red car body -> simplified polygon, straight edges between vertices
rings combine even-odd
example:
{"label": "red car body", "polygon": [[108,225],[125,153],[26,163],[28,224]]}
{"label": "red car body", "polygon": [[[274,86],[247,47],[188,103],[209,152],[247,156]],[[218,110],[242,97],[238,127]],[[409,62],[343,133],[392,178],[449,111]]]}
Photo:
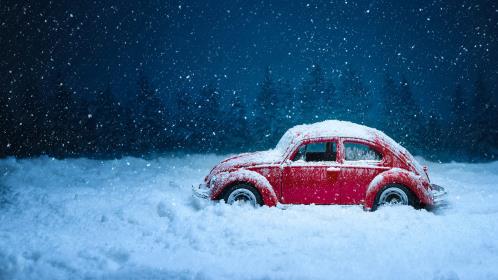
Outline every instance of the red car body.
{"label": "red car body", "polygon": [[[361,204],[366,209],[375,209],[376,196],[387,185],[402,185],[414,196],[420,206],[434,206],[442,189],[435,190],[436,185],[431,185],[427,172],[413,157],[409,152],[383,133],[372,128],[348,122],[338,121],[325,121],[319,123],[297,126],[288,130],[273,150],[251,153],[246,153],[227,158],[214,167],[201,185],[193,190],[198,196],[215,200],[220,200],[229,188],[237,184],[245,184],[254,187],[262,198],[263,205],[272,206],[283,204],[339,204],[346,205]],[[320,149],[317,153],[312,150]]]}

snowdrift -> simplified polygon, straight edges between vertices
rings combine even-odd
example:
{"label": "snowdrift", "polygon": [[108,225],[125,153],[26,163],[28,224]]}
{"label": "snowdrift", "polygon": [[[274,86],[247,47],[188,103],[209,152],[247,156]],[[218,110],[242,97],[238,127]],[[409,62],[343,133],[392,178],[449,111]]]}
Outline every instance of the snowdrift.
{"label": "snowdrift", "polygon": [[434,212],[418,211],[408,207],[383,208],[375,212],[364,212],[360,206],[292,206],[285,210],[265,207],[258,209],[228,206],[222,203],[200,202],[191,196],[190,185],[198,183],[222,157],[211,155],[171,156],[150,160],[131,158],[107,161],[81,159],[61,160],[42,158],[27,160],[6,159],[0,161],[0,279],[78,279],[85,278],[130,279],[370,279],[498,279],[498,261],[498,162],[486,164],[429,164],[432,182],[446,186],[449,194],[450,207]]}

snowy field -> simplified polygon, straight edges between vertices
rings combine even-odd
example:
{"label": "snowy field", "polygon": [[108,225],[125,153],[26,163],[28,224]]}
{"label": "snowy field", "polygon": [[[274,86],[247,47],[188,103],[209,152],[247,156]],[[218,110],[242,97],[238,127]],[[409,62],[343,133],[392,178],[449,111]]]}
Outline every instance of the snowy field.
{"label": "snowy field", "polygon": [[222,157],[211,155],[194,155],[146,160],[131,158],[108,161],[80,159],[59,161],[48,158],[25,160],[6,159],[0,161],[0,279],[231,279],[498,279],[498,162],[483,164],[429,164],[432,181],[445,186],[449,192],[450,207],[435,212],[419,211],[406,207],[387,207],[375,212],[364,212],[360,206],[293,206],[288,209],[233,207],[218,203],[199,202],[191,197],[190,186],[199,182]]}

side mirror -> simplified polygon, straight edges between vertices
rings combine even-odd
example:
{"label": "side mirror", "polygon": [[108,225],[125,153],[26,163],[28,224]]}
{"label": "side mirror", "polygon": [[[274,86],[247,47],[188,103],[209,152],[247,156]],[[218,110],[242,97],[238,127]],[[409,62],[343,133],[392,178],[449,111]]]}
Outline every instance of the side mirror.
{"label": "side mirror", "polygon": [[427,177],[429,176],[428,171],[428,167],[424,165],[423,168],[424,171]]}

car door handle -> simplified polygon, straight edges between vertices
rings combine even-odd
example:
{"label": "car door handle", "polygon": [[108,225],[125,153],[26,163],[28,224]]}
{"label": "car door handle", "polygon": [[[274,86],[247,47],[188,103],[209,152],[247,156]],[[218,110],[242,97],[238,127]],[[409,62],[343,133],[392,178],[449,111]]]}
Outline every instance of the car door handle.
{"label": "car door handle", "polygon": [[329,167],[325,170],[328,172],[337,172],[341,171],[341,168],[337,167]]}

